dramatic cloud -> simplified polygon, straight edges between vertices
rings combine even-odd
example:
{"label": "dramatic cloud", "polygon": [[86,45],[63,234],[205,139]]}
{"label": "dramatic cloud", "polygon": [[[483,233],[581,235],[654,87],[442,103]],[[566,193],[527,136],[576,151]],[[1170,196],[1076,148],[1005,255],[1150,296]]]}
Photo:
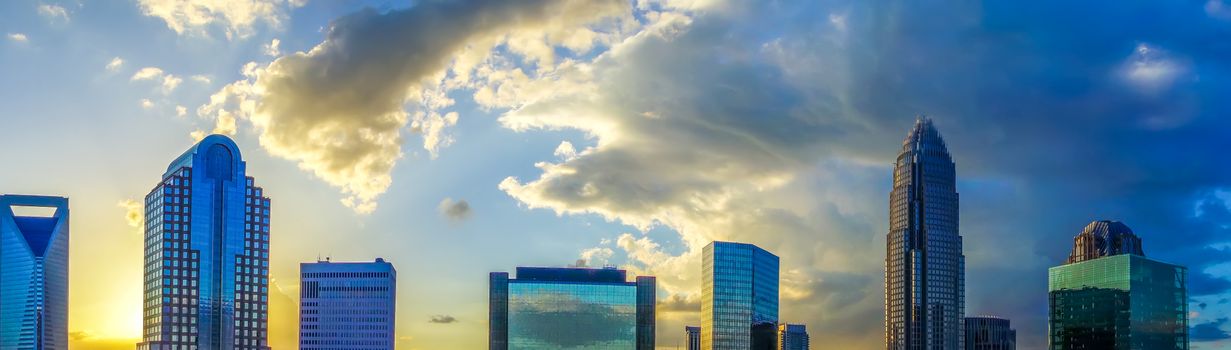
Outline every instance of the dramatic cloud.
{"label": "dramatic cloud", "polygon": [[69,15],[65,8],[59,5],[53,4],[41,4],[36,8],[39,14],[53,21],[60,21],[69,22]]}
{"label": "dramatic cloud", "polygon": [[286,14],[291,8],[300,6],[307,1],[287,0],[215,0],[201,1],[179,0],[139,0],[138,4],[145,15],[162,19],[169,28],[180,34],[190,34],[207,35],[212,25],[222,27],[227,38],[244,38],[252,34],[257,23],[263,23],[277,29],[286,18]]}
{"label": "dramatic cloud", "polygon": [[450,324],[460,322],[455,317],[448,315],[432,315],[428,321],[429,323],[440,324]]}
{"label": "dramatic cloud", "polygon": [[[635,234],[621,234],[616,241],[633,272],[655,274],[671,298],[699,293],[699,250],[712,239],[753,242],[782,256],[783,320],[807,323],[817,336],[846,349],[881,346],[882,275],[889,167],[915,114],[933,115],[956,157],[963,202],[962,231],[966,239],[968,311],[1011,316],[1024,347],[1044,347],[1046,268],[1060,263],[1084,223],[1103,218],[1124,220],[1143,236],[1149,256],[1190,266],[1193,295],[1227,294],[1231,281],[1206,268],[1228,260],[1227,251],[1210,247],[1225,243],[1231,219],[1224,201],[1210,201],[1211,192],[1231,187],[1231,168],[1213,162],[1231,143],[1224,135],[1231,122],[1224,117],[1231,109],[1222,96],[1229,92],[1227,48],[1206,46],[1231,29],[1226,22],[1205,19],[1208,8],[1161,3],[1115,8],[1044,3],[942,4],[904,2],[784,2],[768,7],[749,1],[718,1],[681,11],[656,3],[638,31],[590,60],[571,62],[549,72],[523,72],[515,67],[496,67],[480,74],[474,100],[487,108],[505,110],[499,121],[514,131],[576,129],[593,141],[579,153],[571,143],[558,149],[558,161],[536,164],[543,172],[535,179],[507,178],[499,187],[531,208],[546,208],[562,214],[594,214],[647,231],[661,226],[680,233],[679,241]],[[1122,31],[1090,30],[1129,22],[1135,24]],[[1194,217],[1193,206],[1206,208]]]}
{"label": "dramatic cloud", "polygon": [[105,67],[107,71],[114,72],[119,70],[123,66],[124,62],[120,57],[114,57]]}
{"label": "dramatic cloud", "polygon": [[[422,134],[425,149],[433,156],[452,140],[443,130],[457,123],[457,113],[440,111],[454,104],[445,92],[465,85],[475,62],[484,60],[496,45],[521,34],[550,38],[554,34],[574,31],[600,19],[625,12],[629,4],[624,1],[547,0],[513,1],[482,0],[478,1],[424,2],[408,9],[384,12],[368,9],[335,20],[327,29],[326,40],[307,52],[291,53],[263,66],[253,64],[245,68],[247,79],[228,85],[211,97],[211,102],[197,110],[199,114],[213,119],[240,118],[249,121],[259,134],[261,145],[273,155],[299,162],[299,166],[344,191],[343,203],[362,214],[375,209],[377,197],[387,190],[391,182],[390,172],[402,154],[404,131]],[[543,43],[565,45],[564,38]]]}
{"label": "dramatic cloud", "polygon": [[454,200],[451,198],[445,198],[438,204],[438,211],[445,217],[452,221],[457,222],[463,221],[470,218],[472,214],[472,210],[468,202],[464,200]]}
{"label": "dramatic cloud", "polygon": [[8,33],[7,38],[15,42],[24,43],[29,41],[28,37],[25,34],[21,33]]}

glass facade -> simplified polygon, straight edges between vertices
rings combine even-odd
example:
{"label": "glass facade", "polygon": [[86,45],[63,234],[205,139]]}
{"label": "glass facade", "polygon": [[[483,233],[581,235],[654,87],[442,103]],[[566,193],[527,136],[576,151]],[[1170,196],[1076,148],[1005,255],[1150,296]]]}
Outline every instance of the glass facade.
{"label": "glass facade", "polygon": [[[68,349],[68,300],[69,211],[67,198],[59,197],[15,195],[0,195],[0,349]],[[14,212],[14,207],[39,207],[53,210],[50,216],[28,216]]]}
{"label": "glass facade", "polygon": [[556,349],[584,350],[591,349],[654,349],[654,313],[656,284],[653,277],[639,276],[635,282],[626,282],[626,271],[611,269],[558,268],[522,268],[517,269],[518,279],[509,279],[507,273],[491,273],[490,308],[490,348],[503,350]]}
{"label": "glass facade", "polygon": [[245,173],[245,164],[235,143],[224,135],[210,135],[191,148],[169,165],[161,180],[145,198],[145,266],[142,340],[137,349],[267,349],[269,233],[269,200]]}
{"label": "glass facade", "polygon": [[355,350],[393,350],[395,341],[396,287],[396,271],[390,263],[378,258],[375,262],[331,262],[301,263],[300,314],[300,350],[312,350],[350,349]]}
{"label": "glass facade", "polygon": [[965,344],[967,350],[1016,350],[1016,331],[1011,328],[1010,321],[1006,319],[995,317],[980,316],[982,317],[969,317],[965,318],[965,325],[966,329],[965,334],[966,339]]}
{"label": "glass facade", "polygon": [[1089,349],[1138,350],[1185,350],[1189,348],[1186,294],[1186,270],[1182,267],[1152,260],[1136,254],[1124,254],[1098,258],[1051,268],[1049,272],[1049,343],[1052,350]]}
{"label": "glass facade", "polygon": [[964,348],[964,254],[958,228],[959,198],[955,185],[955,165],[941,136],[928,118],[919,117],[904,142],[895,164],[890,204],[890,230],[887,236],[885,290],[885,332],[886,348],[890,350],[956,350]]}
{"label": "glass facade", "polygon": [[809,338],[805,325],[799,324],[784,324],[779,324],[778,331],[777,350],[808,350],[810,346],[809,342]]}
{"label": "glass facade", "polygon": [[779,261],[778,257],[754,245],[728,242],[713,242],[703,249],[701,324],[701,348],[706,350],[731,349],[774,348],[776,340],[779,300]]}
{"label": "glass facade", "polygon": [[686,350],[701,350],[700,333],[700,327],[696,326],[685,326],[686,338]]}

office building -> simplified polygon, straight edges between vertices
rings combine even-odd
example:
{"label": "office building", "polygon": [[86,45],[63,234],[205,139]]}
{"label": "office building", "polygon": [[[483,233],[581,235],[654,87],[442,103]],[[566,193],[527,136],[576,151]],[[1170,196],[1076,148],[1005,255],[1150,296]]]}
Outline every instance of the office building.
{"label": "office building", "polygon": [[357,350],[393,350],[395,338],[396,271],[393,265],[378,257],[374,262],[341,262],[321,261],[301,264],[300,311],[300,350],[352,349]]}
{"label": "office building", "polygon": [[685,329],[686,334],[687,350],[701,350],[700,333],[700,327],[696,326],[686,326]]}
{"label": "office building", "polygon": [[[68,349],[69,234],[70,233],[68,199],[61,197],[15,195],[0,195],[0,349]],[[37,212],[27,213],[25,209],[32,209]]]}
{"label": "office building", "polygon": [[1187,313],[1186,271],[1184,267],[1153,260],[1144,256],[1140,239],[1124,224],[1112,221],[1097,221],[1087,226],[1074,240],[1074,250],[1066,264],[1049,269],[1049,346],[1054,350],[1098,349],[1117,350],[1187,350],[1189,346]]}
{"label": "office building", "polygon": [[966,350],[1016,350],[1016,331],[1011,328],[1010,321],[1004,318],[985,316],[967,317],[965,319],[965,342]]}
{"label": "office building", "polygon": [[779,305],[779,258],[765,250],[750,244],[726,242],[712,242],[703,249],[702,275],[701,336],[701,347],[705,350],[752,349],[774,349],[776,340]]}
{"label": "office building", "polygon": [[649,276],[638,276],[634,282],[628,282],[626,271],[616,269],[517,267],[515,279],[505,272],[490,273],[489,308],[489,350],[585,349],[625,349],[648,350],[655,349],[655,331],[656,279]]}
{"label": "office building", "polygon": [[929,118],[919,117],[903,143],[901,151],[896,159],[893,176],[893,188],[890,195],[890,218],[886,249],[885,304],[885,340],[887,350],[958,350],[963,348],[964,288],[964,256],[958,228],[959,203],[955,185],[955,166],[944,141]]}
{"label": "office building", "polygon": [[806,330],[806,326],[801,324],[788,324],[784,323],[779,325],[778,330],[777,343],[778,345],[777,350],[809,350],[809,337]]}
{"label": "office building", "polygon": [[143,333],[138,350],[189,349],[267,349],[270,200],[246,173],[246,165],[236,144],[225,135],[209,135],[170,163],[160,180],[145,198],[145,240]]}

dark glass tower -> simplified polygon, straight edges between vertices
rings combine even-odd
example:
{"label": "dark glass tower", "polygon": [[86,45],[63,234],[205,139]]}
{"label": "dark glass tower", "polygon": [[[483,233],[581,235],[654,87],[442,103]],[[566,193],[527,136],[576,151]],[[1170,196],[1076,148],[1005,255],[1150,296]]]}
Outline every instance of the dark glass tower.
{"label": "dark glass tower", "polygon": [[1016,331],[1012,328],[1009,320],[1004,318],[985,316],[969,317],[965,318],[965,350],[1016,350]]}
{"label": "dark glass tower", "polygon": [[751,244],[727,242],[712,242],[703,249],[701,323],[701,348],[705,350],[775,349],[779,306],[779,258],[765,250]]}
{"label": "dark glass tower", "polygon": [[[59,197],[13,195],[0,195],[0,349],[68,349],[69,219],[68,198]],[[30,216],[14,213],[14,207],[33,207],[53,209],[49,216]]]}
{"label": "dark glass tower", "polygon": [[517,267],[517,279],[510,279],[507,272],[490,273],[489,308],[489,350],[607,349],[653,350],[655,341],[656,280],[653,276],[638,276],[634,282],[627,282],[627,271],[612,269]]}
{"label": "dark glass tower", "polygon": [[885,347],[890,350],[958,350],[963,348],[964,288],[964,259],[961,237],[958,230],[959,197],[955,187],[955,165],[941,136],[928,118],[920,116],[904,141],[895,165],[890,203],[890,229],[887,237],[885,291]]}
{"label": "dark glass tower", "polygon": [[137,345],[140,350],[183,349],[267,349],[269,233],[269,200],[246,174],[244,161],[236,144],[226,136],[210,135],[188,150],[169,165],[161,180],[145,198],[145,261],[143,341]]}
{"label": "dark glass tower", "polygon": [[1142,255],[1141,240],[1122,223],[1111,221],[1096,221],[1088,226],[1074,241],[1074,250],[1066,264],[1049,269],[1049,347],[1054,350],[1102,349],[1113,350],[1185,350],[1189,348],[1186,287],[1186,268],[1149,259]]}

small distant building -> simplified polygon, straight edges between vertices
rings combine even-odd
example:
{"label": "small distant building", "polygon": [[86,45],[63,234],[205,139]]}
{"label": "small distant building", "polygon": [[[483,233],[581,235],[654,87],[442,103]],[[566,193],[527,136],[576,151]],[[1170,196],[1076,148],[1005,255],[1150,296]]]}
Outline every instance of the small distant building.
{"label": "small distant building", "polygon": [[686,333],[687,345],[687,350],[701,350],[700,331],[700,326],[686,326],[685,329]]}
{"label": "small distant building", "polygon": [[982,316],[978,317],[965,317],[965,350],[1016,350],[1016,331],[1012,329],[1009,320],[997,317]]}
{"label": "small distant building", "polygon": [[802,324],[788,324],[784,323],[778,325],[777,350],[809,350],[809,337],[806,330],[806,326]]}
{"label": "small distant building", "polygon": [[617,269],[517,267],[516,278],[509,278],[508,272],[494,272],[490,274],[489,305],[489,350],[574,349],[621,349],[654,350],[655,341],[656,279],[650,276],[637,276],[634,282],[627,282],[627,271]]}
{"label": "small distant building", "polygon": [[391,264],[378,257],[374,262],[341,262],[321,261],[301,264],[300,323],[300,350],[357,349],[394,349],[395,334],[396,286],[396,271]]}

